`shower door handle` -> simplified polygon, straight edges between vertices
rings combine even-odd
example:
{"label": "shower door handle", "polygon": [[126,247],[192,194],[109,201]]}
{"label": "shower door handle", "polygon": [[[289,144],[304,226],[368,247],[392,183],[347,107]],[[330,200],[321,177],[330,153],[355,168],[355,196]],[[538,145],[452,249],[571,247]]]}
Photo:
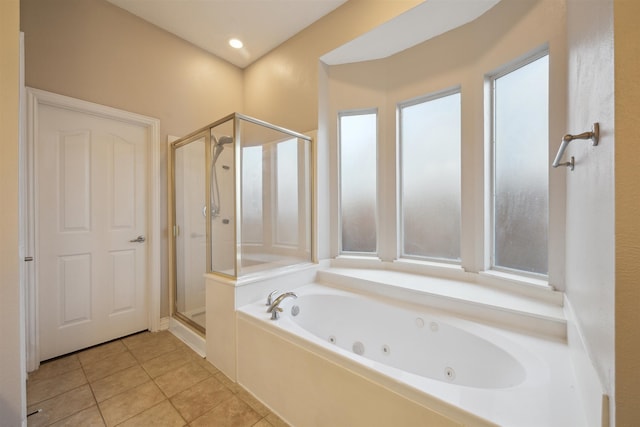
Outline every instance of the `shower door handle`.
{"label": "shower door handle", "polygon": [[141,243],[146,241],[146,239],[143,235],[139,235],[136,239],[133,239],[128,242],[135,243]]}

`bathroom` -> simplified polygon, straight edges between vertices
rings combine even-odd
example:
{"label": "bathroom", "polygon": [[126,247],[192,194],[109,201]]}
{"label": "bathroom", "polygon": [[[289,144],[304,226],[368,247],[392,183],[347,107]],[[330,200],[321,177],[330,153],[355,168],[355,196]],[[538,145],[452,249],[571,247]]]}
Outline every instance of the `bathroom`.
{"label": "bathroom", "polygon": [[[243,71],[202,53],[185,43],[167,37],[161,49],[155,45],[159,29],[143,27],[135,17],[126,18],[119,31],[137,39],[148,54],[133,59],[132,75],[119,75],[110,71],[110,44],[122,43],[122,39],[99,37],[124,18],[119,10],[103,2],[64,2],[51,7],[32,0],[21,2],[22,30],[26,33],[28,85],[158,117],[162,120],[161,141],[169,135],[183,135],[235,110],[305,133],[317,130],[317,230],[317,259],[326,260],[338,255],[336,241],[335,176],[328,160],[336,155],[329,142],[335,133],[335,109],[378,108],[379,114],[392,117],[396,102],[457,85],[463,86],[463,140],[472,148],[463,153],[463,173],[475,173],[482,168],[482,76],[491,71],[549,42],[552,69],[560,73],[549,83],[556,110],[551,119],[549,157],[553,157],[563,134],[584,131],[594,122],[601,122],[603,133],[600,146],[577,145],[571,149],[578,163],[573,173],[563,169],[549,171],[550,188],[566,188],[566,192],[550,191],[550,204],[560,208],[560,218],[550,217],[550,259],[565,261],[549,264],[549,277],[556,289],[566,292],[602,387],[611,402],[610,420],[634,420],[633,402],[638,393],[630,371],[637,342],[618,322],[632,322],[633,303],[624,301],[624,295],[634,296],[624,275],[625,249],[637,247],[637,243],[619,243],[615,233],[618,228],[633,229],[632,222],[619,224],[619,183],[621,171],[620,142],[616,145],[616,182],[613,178],[613,52],[611,46],[614,17],[611,2],[503,1],[498,12],[505,14],[494,32],[475,33],[469,43],[489,43],[492,47],[483,51],[467,44],[456,46],[460,55],[454,56],[436,42],[417,47],[418,57],[411,57],[411,49],[396,58],[407,63],[390,71],[372,64],[333,67],[317,61],[321,56],[384,21],[355,1],[303,32]],[[475,272],[483,261],[474,236],[483,228],[476,207],[463,211],[463,226],[471,240],[462,246],[464,268]],[[168,272],[162,269],[161,318],[168,316]],[[471,176],[462,196],[464,200],[475,201],[482,185]],[[328,95],[343,84],[352,105],[340,104]],[[395,16],[403,7],[380,3],[380,13]],[[395,133],[389,122],[381,124],[380,134],[390,141]],[[178,80],[175,85],[163,85],[160,69]],[[332,33],[335,40],[316,36],[313,29]],[[434,79],[422,80],[413,74],[431,72]],[[381,230],[381,239],[394,240],[390,230]],[[378,255],[384,260],[394,259],[388,252]],[[86,15],[91,17],[92,31],[87,30]],[[394,77],[388,80],[375,78],[388,73]],[[352,16],[358,16],[358,28],[353,28]],[[164,61],[169,53],[176,56],[175,61]],[[166,225],[166,213],[161,212],[161,223]],[[162,158],[166,163],[167,150],[163,145]],[[350,72],[362,77],[357,80],[349,77]],[[439,58],[437,63],[419,58]],[[66,68],[62,64],[76,64],[76,68]],[[384,204],[392,212],[394,204]],[[383,195],[393,189],[384,187]],[[616,39],[616,57],[620,48]]]}

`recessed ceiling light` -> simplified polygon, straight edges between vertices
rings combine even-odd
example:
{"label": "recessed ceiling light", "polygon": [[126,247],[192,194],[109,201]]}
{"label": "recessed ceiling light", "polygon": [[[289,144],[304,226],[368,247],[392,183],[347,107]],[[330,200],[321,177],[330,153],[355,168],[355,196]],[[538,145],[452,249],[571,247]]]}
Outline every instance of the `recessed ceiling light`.
{"label": "recessed ceiling light", "polygon": [[239,49],[243,47],[243,42],[240,40],[236,38],[231,38],[229,41],[229,45],[234,48],[237,49]]}

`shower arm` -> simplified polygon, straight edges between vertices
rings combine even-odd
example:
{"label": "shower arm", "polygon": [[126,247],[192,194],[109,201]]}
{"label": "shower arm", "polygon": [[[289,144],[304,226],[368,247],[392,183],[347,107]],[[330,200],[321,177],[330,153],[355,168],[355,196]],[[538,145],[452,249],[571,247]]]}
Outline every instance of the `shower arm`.
{"label": "shower arm", "polygon": [[575,135],[567,134],[562,138],[562,142],[558,152],[552,164],[552,167],[556,168],[559,166],[565,166],[569,167],[571,171],[574,171],[575,161],[573,155],[570,161],[561,163],[560,162],[569,143],[576,139],[591,140],[593,146],[597,146],[599,141],[599,123],[595,122],[592,131],[586,132],[579,134]]}

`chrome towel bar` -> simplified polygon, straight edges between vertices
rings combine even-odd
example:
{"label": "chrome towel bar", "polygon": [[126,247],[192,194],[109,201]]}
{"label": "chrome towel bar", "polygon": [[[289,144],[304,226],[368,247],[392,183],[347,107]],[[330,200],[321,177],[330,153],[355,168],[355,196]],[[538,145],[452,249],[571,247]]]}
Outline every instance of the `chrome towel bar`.
{"label": "chrome towel bar", "polygon": [[555,168],[559,166],[566,166],[571,168],[569,169],[573,172],[575,164],[575,160],[573,156],[571,158],[569,162],[565,162],[561,163],[560,162],[569,143],[576,139],[591,140],[593,146],[597,146],[599,141],[599,123],[595,122],[593,125],[592,131],[588,132],[584,132],[580,134],[576,135],[567,134],[562,138],[562,142],[558,152],[552,165]]}

